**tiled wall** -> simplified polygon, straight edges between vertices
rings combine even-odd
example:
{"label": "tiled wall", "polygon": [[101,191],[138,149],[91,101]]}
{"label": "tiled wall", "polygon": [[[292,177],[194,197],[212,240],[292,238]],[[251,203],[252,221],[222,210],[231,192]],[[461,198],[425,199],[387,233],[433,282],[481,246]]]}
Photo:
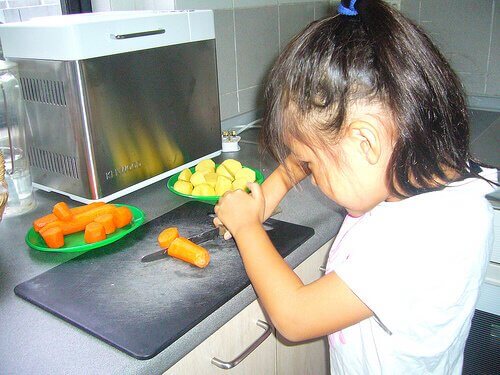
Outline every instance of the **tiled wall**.
{"label": "tiled wall", "polygon": [[500,96],[500,0],[401,0],[401,10],[425,29],[451,63],[453,67],[460,77],[469,95]]}
{"label": "tiled wall", "polygon": [[329,8],[329,1],[294,0],[149,0],[92,0],[93,11],[101,11],[135,9],[214,9],[221,114],[223,120],[257,109],[262,98],[263,80],[280,50],[295,34],[312,21],[326,15]]}
{"label": "tiled wall", "polygon": [[0,23],[16,22],[29,20],[34,17],[60,15],[61,13],[61,7],[60,0],[0,0]]}

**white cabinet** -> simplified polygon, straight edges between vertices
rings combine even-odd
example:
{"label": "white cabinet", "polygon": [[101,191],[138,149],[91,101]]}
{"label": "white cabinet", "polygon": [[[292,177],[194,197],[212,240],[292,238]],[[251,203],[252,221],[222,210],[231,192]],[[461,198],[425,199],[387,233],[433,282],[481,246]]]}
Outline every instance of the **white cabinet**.
{"label": "white cabinet", "polygon": [[270,326],[271,334],[265,338],[263,342],[234,368],[227,370],[216,367],[212,362],[213,358],[230,363],[266,333],[265,325],[260,326],[256,323],[260,321],[267,322],[257,300],[248,306],[167,371],[164,375],[189,375],[193,374],[202,375],[230,374],[235,375],[275,374],[276,352],[276,337],[271,333],[275,330]]}
{"label": "white cabinet", "polygon": [[[327,337],[309,341],[302,343],[291,343],[282,337],[277,332],[277,346],[276,375],[318,375],[329,374],[329,355]],[[295,271],[304,283],[308,284],[322,276],[324,272],[319,268],[326,264],[327,255],[333,240],[330,240],[296,268]]]}
{"label": "white cabinet", "polygon": [[[287,343],[281,337],[277,338],[274,328],[267,327],[265,315],[257,299],[238,314],[172,367],[166,371],[164,375],[187,375],[194,374],[201,375],[210,374],[253,375],[257,374],[268,375],[285,375],[328,374],[329,367],[328,360],[328,347],[325,339],[314,340],[299,344]],[[304,283],[309,283],[320,277],[324,273],[318,268],[325,264],[328,251],[331,245],[330,241],[294,269]],[[227,366],[245,352],[251,352],[242,361],[230,369],[222,369],[213,364],[214,358],[222,362],[227,362]],[[250,350],[252,346],[257,346],[254,350]]]}

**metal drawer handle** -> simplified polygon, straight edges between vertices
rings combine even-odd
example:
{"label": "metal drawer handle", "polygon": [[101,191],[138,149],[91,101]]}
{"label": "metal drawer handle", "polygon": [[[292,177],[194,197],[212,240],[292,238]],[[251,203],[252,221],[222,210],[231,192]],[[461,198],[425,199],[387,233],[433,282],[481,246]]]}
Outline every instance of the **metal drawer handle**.
{"label": "metal drawer handle", "polygon": [[157,29],[159,30],[155,30],[140,32],[125,34],[112,34],[109,36],[113,39],[121,40],[152,35],[164,34],[165,33],[165,29]]}
{"label": "metal drawer handle", "polygon": [[326,266],[319,266],[319,271],[323,273],[327,272],[326,271]]}
{"label": "metal drawer handle", "polygon": [[222,369],[230,369],[235,367],[260,345],[264,341],[265,341],[270,334],[272,330],[270,325],[266,322],[261,320],[257,320],[256,324],[260,327],[264,329],[264,333],[254,342],[239,355],[231,361],[224,361],[217,358],[212,358],[211,363],[218,367]]}

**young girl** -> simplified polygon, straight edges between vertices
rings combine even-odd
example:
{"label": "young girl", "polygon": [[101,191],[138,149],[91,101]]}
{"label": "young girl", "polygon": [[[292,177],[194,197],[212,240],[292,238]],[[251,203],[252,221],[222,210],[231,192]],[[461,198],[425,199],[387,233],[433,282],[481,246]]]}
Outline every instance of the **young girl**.
{"label": "young girl", "polygon": [[[496,170],[482,169],[470,159],[467,110],[460,83],[448,64],[436,48],[417,26],[380,0],[352,1],[339,5],[339,15],[314,22],[287,46],[272,69],[266,93],[267,106],[263,130],[265,144],[281,164],[262,185],[250,184],[251,195],[238,191],[224,195],[216,206],[216,225],[223,224],[235,239],[251,282],[277,330],[289,340],[297,341],[329,335],[331,374],[461,374],[464,347],[480,286],[483,279],[492,242],[492,209],[484,196],[495,189],[487,179],[496,180]],[[261,224],[293,186],[310,174],[312,182],[327,196],[347,209],[347,215],[331,249],[325,276],[305,286],[275,250]]]}

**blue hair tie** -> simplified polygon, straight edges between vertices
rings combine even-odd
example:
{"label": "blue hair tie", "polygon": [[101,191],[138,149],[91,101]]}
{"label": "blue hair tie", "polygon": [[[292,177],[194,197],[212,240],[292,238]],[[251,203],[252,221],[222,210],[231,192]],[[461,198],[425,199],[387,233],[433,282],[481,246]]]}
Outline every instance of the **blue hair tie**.
{"label": "blue hair tie", "polygon": [[356,2],[356,0],[350,0],[349,8],[346,8],[340,1],[338,8],[338,13],[342,15],[350,16],[354,16],[358,15],[358,13],[354,7],[354,5]]}

